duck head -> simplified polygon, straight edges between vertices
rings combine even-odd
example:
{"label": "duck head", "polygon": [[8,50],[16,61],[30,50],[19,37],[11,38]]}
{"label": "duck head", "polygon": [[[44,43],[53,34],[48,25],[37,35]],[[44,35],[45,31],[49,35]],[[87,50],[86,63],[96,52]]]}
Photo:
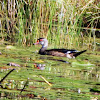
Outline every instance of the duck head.
{"label": "duck head", "polygon": [[42,45],[42,49],[43,48],[48,46],[48,40],[44,38],[39,38],[36,43],[32,44],[34,45],[41,44]]}

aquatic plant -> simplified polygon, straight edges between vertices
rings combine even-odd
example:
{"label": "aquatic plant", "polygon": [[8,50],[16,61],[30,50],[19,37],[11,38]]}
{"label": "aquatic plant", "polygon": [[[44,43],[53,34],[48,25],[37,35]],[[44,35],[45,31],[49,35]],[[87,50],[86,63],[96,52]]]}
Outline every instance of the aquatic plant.
{"label": "aquatic plant", "polygon": [[[22,45],[32,45],[32,43],[36,41],[34,40],[40,37],[44,37],[48,39],[49,41],[49,43],[54,44],[54,47],[58,45],[61,46],[61,44],[63,44],[69,48],[72,48],[74,44],[76,46],[87,44],[89,46],[96,43],[95,42],[95,34],[97,34],[96,36],[100,36],[100,35],[98,35],[100,30],[99,28],[100,18],[99,13],[100,8],[100,4],[98,0],[79,0],[81,1],[73,0],[67,0],[69,1],[63,0],[37,0],[39,1],[33,0],[24,1],[26,0],[2,0],[4,1],[0,1],[0,11],[1,9],[0,16],[0,36],[1,40],[5,40],[8,41]],[[93,36],[94,38],[91,37]]]}

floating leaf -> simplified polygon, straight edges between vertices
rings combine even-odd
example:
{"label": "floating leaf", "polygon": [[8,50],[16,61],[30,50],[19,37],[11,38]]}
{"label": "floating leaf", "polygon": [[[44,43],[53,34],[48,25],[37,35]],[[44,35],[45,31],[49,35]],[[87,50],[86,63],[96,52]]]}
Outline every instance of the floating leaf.
{"label": "floating leaf", "polygon": [[72,66],[94,66],[94,64],[89,63],[91,62],[85,63],[87,62],[83,63],[85,62],[72,62]]}
{"label": "floating leaf", "polygon": [[17,48],[11,45],[7,45],[6,48],[6,49],[10,49],[11,51],[11,49],[15,49]]}
{"label": "floating leaf", "polygon": [[37,63],[41,63],[45,61],[41,60],[32,60],[35,61]]}

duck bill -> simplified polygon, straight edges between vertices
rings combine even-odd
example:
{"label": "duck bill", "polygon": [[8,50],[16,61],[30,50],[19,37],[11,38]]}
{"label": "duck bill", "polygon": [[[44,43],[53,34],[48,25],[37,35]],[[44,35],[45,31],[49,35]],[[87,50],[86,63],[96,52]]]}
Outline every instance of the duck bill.
{"label": "duck bill", "polygon": [[39,44],[39,42],[38,42],[34,43],[32,44],[35,45]]}
{"label": "duck bill", "polygon": [[39,41],[38,41],[35,43],[32,44],[35,45],[39,44]]}

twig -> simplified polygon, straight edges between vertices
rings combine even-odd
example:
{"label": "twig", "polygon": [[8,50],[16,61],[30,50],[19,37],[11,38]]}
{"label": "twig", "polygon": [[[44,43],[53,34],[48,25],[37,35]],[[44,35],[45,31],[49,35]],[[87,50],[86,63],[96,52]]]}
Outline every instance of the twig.
{"label": "twig", "polygon": [[50,86],[52,86],[52,84],[47,81],[43,76],[39,76]]}
{"label": "twig", "polygon": [[3,81],[11,72],[15,70],[16,69],[13,69],[7,73],[7,74],[0,80],[0,85],[2,81],[3,83]]}
{"label": "twig", "polygon": [[26,82],[27,83],[25,83],[23,88],[20,93],[21,94],[25,88],[25,87],[28,83],[28,78]]}

